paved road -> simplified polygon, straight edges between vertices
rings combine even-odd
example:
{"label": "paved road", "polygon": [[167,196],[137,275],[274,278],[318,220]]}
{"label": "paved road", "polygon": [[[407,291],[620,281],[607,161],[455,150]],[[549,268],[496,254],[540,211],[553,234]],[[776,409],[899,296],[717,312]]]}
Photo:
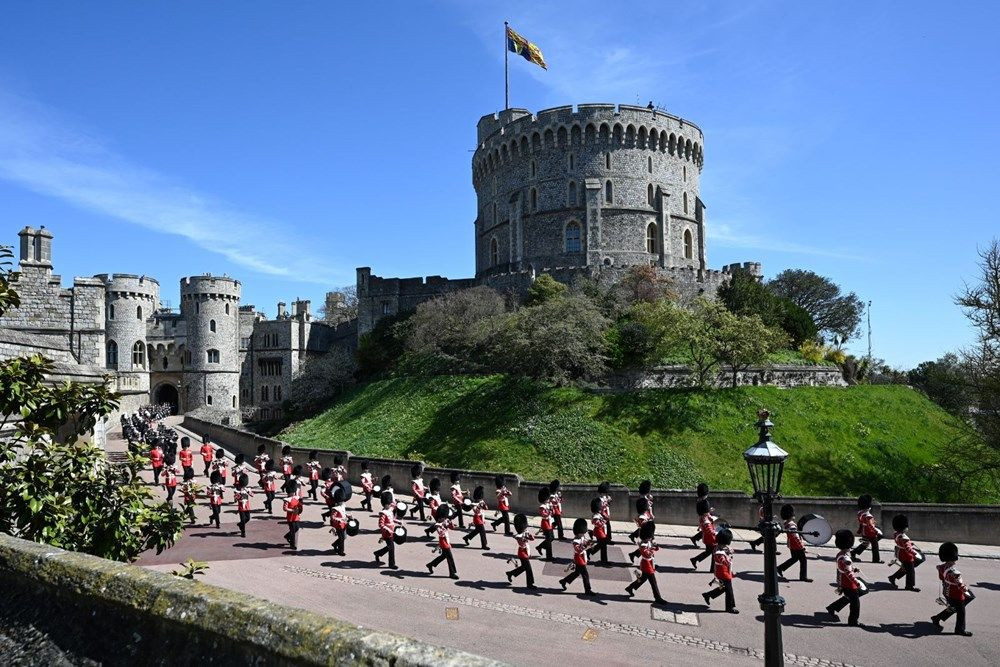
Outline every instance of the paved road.
{"label": "paved road", "polygon": [[[391,631],[517,664],[538,664],[572,660],[594,660],[606,664],[659,664],[700,665],[713,660],[736,665],[761,663],[763,624],[756,597],[762,590],[762,556],[743,549],[737,551],[735,589],[740,615],[724,614],[720,604],[708,610],[701,597],[712,577],[703,570],[693,571],[688,560],[697,551],[683,538],[659,537],[658,578],[663,595],[671,602],[662,608],[652,606],[647,588],[630,600],[623,591],[634,572],[625,555],[632,545],[620,542],[611,549],[612,565],[590,567],[597,598],[580,597],[581,587],[564,594],[558,584],[572,551],[568,543],[556,544],[556,563],[533,562],[539,590],[530,591],[517,581],[510,587],[504,575],[516,543],[500,534],[489,534],[490,551],[457,546],[455,552],[460,581],[449,580],[444,564],[431,576],[424,565],[433,557],[431,542],[416,538],[397,548],[398,571],[375,568],[371,555],[378,541],[375,516],[359,510],[357,496],[347,506],[361,522],[363,532],[347,541],[347,557],[332,556],[330,530],[320,522],[321,504],[307,502],[298,552],[289,551],[282,538],[286,528],[280,519],[255,510],[246,539],[239,536],[232,504],[226,506],[221,530],[205,526],[208,509],[199,507],[198,521],[173,548],[161,555],[147,554],[138,564],[167,572],[189,557],[211,563],[203,581],[260,596],[290,606],[305,608],[365,626]],[[997,665],[1000,657],[1000,561],[980,558],[962,560],[962,571],[979,599],[969,608],[972,639],[937,632],[928,618],[938,611],[936,573],[930,563],[918,570],[919,593],[889,589],[887,565],[862,564],[863,573],[876,589],[862,600],[862,628],[847,628],[819,612],[834,599],[832,549],[812,549],[809,565],[814,583],[793,582],[780,585],[787,603],[783,621],[784,647],[788,664]],[[411,537],[423,534],[417,522],[408,522]],[[693,529],[678,527],[673,532],[687,534]],[[462,545],[456,530],[452,542]]]}

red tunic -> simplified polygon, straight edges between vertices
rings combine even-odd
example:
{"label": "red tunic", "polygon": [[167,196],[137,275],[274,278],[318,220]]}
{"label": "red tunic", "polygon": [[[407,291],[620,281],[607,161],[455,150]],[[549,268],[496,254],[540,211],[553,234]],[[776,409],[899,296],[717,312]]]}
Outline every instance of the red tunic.
{"label": "red tunic", "polygon": [[264,487],[265,491],[270,492],[276,492],[276,473],[273,471],[268,471],[264,473]]}
{"label": "red tunic", "polygon": [[290,456],[284,456],[281,460],[282,464],[282,468],[283,474],[287,476],[291,475],[293,466],[293,458]]}
{"label": "red tunic", "polygon": [[853,566],[853,562],[847,549],[838,554],[837,559],[837,568],[838,584],[841,589],[848,590],[856,590],[860,587]]}
{"label": "red tunic", "polygon": [[313,460],[308,462],[309,473],[309,477],[310,481],[314,481],[319,480],[320,475],[321,465],[318,461]]}
{"label": "red tunic", "polygon": [[392,508],[387,508],[380,511],[378,519],[378,524],[382,538],[388,541],[393,539],[395,527],[395,520]]}
{"label": "red tunic", "polygon": [[916,549],[913,543],[907,535],[903,532],[896,532],[894,535],[894,541],[897,548],[897,556],[900,561],[906,563],[913,563],[916,559]]}
{"label": "red tunic", "polygon": [[505,486],[496,490],[498,505],[498,510],[505,511],[509,511],[510,507],[509,500],[511,493],[510,492]]}
{"label": "red tunic", "polygon": [[653,515],[648,509],[647,511],[637,516],[635,520],[636,525],[640,527],[644,524],[648,522],[653,520]]}
{"label": "red tunic", "polygon": [[[805,548],[799,532],[786,532],[787,545],[792,552],[803,551]],[[786,531],[798,531],[797,523],[794,520],[790,519],[784,522],[784,527]]]}
{"label": "red tunic", "polygon": [[606,520],[610,520],[610,507],[611,497],[606,495],[601,495],[600,500],[601,504],[600,511],[602,515]]}
{"label": "red tunic", "polygon": [[371,493],[373,489],[373,485],[372,476],[370,472],[362,472],[361,475],[361,484],[362,488],[365,493]]}
{"label": "red tunic", "polygon": [[250,512],[250,500],[254,493],[248,488],[243,488],[236,491],[234,497],[237,506],[237,510],[241,512]]}
{"label": "red tunic", "polygon": [[599,539],[604,539],[607,537],[606,520],[601,513],[596,513],[591,520],[595,537]]}
{"label": "red tunic", "polygon": [[484,501],[480,500],[477,504],[473,506],[473,521],[474,525],[481,526],[485,525],[485,521],[482,513],[488,508]]}
{"label": "red tunic", "polygon": [[181,449],[178,455],[182,467],[192,467],[193,459],[193,453],[188,449]]}
{"label": "red tunic", "polygon": [[423,484],[423,480],[421,478],[413,479],[411,487],[413,497],[420,499],[424,498],[426,494],[426,490]]}
{"label": "red tunic", "polygon": [[458,484],[451,486],[451,496],[453,504],[457,506],[461,506],[464,500],[464,496],[460,487]]}
{"label": "red tunic", "polygon": [[185,504],[193,504],[196,500],[196,496],[190,483],[185,483],[181,485],[181,491],[183,499]]}
{"label": "red tunic", "polygon": [[284,510],[286,513],[286,519],[289,523],[302,521],[300,511],[302,507],[301,499],[297,496],[293,495],[285,499],[283,505]]}
{"label": "red tunic", "polygon": [[209,489],[209,494],[210,504],[216,506],[221,506],[224,500],[223,495],[224,489],[225,488],[218,484],[212,484]]}
{"label": "red tunic", "polygon": [[154,469],[159,468],[163,466],[164,459],[164,455],[162,450],[157,446],[152,449],[150,453],[150,458],[151,464]]}
{"label": "red tunic", "polygon": [[254,462],[256,469],[259,473],[264,473],[266,465],[270,458],[267,454],[262,454],[255,457]]}
{"label": "red tunic", "polygon": [[214,448],[209,444],[204,444],[200,449],[200,453],[203,460],[206,464],[214,460]]}
{"label": "red tunic", "polygon": [[728,548],[717,548],[713,555],[714,571],[715,577],[721,581],[730,581],[733,579],[732,568],[732,555]]}
{"label": "red tunic", "polygon": [[439,542],[439,547],[444,550],[448,550],[451,549],[449,530],[454,526],[450,520],[447,520],[436,524],[436,528]]}
{"label": "red tunic", "polygon": [[948,561],[937,566],[939,577],[942,581],[943,593],[946,598],[957,601],[964,601],[966,598],[966,592],[967,588],[962,579],[961,574],[955,567],[954,561]]}
{"label": "red tunic", "polygon": [[857,511],[857,516],[859,524],[861,535],[866,538],[871,539],[877,539],[879,536],[879,532],[876,526],[874,517],[868,509]]}
{"label": "red tunic", "polygon": [[539,514],[541,518],[541,530],[546,531],[552,530],[551,509],[550,504],[546,503],[539,506]]}
{"label": "red tunic", "polygon": [[561,493],[555,493],[550,497],[549,502],[552,512],[553,516],[562,516]]}
{"label": "red tunic", "polygon": [[347,513],[339,506],[331,509],[330,517],[331,525],[334,528],[338,530],[345,530],[347,525]]}
{"label": "red tunic", "polygon": [[171,466],[164,469],[164,486],[168,488],[173,488],[177,486],[178,482],[176,473]]}
{"label": "red tunic", "polygon": [[641,543],[639,548],[640,552],[640,571],[646,574],[655,574],[655,567],[654,554],[659,548],[651,541]]}
{"label": "red tunic", "polygon": [[716,529],[714,523],[716,517],[715,517],[709,513],[701,516],[699,523],[702,534],[702,539],[706,547],[713,547],[716,543]]}
{"label": "red tunic", "polygon": [[521,559],[530,559],[530,552],[527,544],[535,539],[535,535],[526,530],[525,532],[513,535],[518,544],[518,549],[517,556]]}
{"label": "red tunic", "polygon": [[574,554],[573,560],[576,565],[581,566],[586,566],[588,561],[587,556],[587,549],[590,545],[592,541],[590,537],[586,535],[575,539],[574,538],[573,543]]}

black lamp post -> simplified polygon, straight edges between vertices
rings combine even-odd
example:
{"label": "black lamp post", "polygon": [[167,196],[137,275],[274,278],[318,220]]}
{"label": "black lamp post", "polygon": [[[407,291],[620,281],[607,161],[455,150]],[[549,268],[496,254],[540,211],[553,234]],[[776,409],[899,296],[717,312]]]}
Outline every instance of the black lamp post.
{"label": "black lamp post", "polygon": [[763,517],[758,526],[764,540],[764,594],[757,597],[765,620],[765,667],[778,667],[783,665],[783,649],[780,616],[784,609],[785,600],[778,594],[776,563],[776,537],[781,527],[774,521],[773,501],[778,498],[784,463],[789,454],[771,440],[772,423],[767,410],[758,412],[759,441],[744,452],[743,456],[747,464],[755,496],[763,504]]}

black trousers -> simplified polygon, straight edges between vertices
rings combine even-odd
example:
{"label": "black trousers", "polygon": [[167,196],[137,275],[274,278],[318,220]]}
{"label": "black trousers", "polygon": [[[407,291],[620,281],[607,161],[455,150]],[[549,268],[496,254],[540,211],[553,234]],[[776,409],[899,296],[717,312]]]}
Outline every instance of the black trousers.
{"label": "black trousers", "polygon": [[507,510],[499,510],[501,515],[500,517],[492,521],[491,524],[492,527],[495,531],[500,522],[504,524],[505,530],[504,528],[505,535],[511,535],[509,511]]}
{"label": "black trousers", "polygon": [[693,535],[690,538],[695,544],[702,539],[702,533],[700,529]]}
{"label": "black trousers", "polygon": [[875,563],[880,561],[880,556],[878,544],[879,539],[871,539],[865,538],[861,540],[861,543],[851,551],[852,557],[856,558],[870,546],[872,550],[872,562]]}
{"label": "black trousers", "polygon": [[310,480],[310,488],[309,493],[310,497],[314,500],[318,500],[317,494],[318,480]]}
{"label": "black trousers", "polygon": [[168,486],[166,489],[167,494],[166,499],[168,503],[172,504],[173,499],[176,487]]}
{"label": "black trousers", "polygon": [[717,587],[706,594],[709,599],[714,599],[724,594],[725,594],[725,607],[727,611],[735,609],[735,601],[733,588],[731,580],[722,580],[722,587]]}
{"label": "black trousers", "polygon": [[344,550],[346,539],[346,534],[345,530],[337,529],[335,527],[334,531],[336,538],[332,545],[335,554],[343,556],[346,554]]}
{"label": "black trousers", "polygon": [[606,519],[606,526],[607,540],[608,544],[611,544],[613,540],[612,523],[610,519]]}
{"label": "black trousers", "polygon": [[298,521],[291,521],[293,522],[288,522],[289,530],[285,535],[285,539],[289,542],[290,547],[294,550],[297,549],[297,543],[298,533],[300,526]]}
{"label": "black trousers", "polygon": [[210,472],[211,462],[209,461],[205,461],[204,464],[204,476],[206,477],[210,477]]}
{"label": "black trousers", "polygon": [[420,520],[422,522],[426,521],[424,499],[418,497],[414,497],[414,503],[410,510],[410,516],[412,519],[419,510]]}
{"label": "black trousers", "polygon": [[965,600],[959,600],[951,598],[946,598],[948,602],[949,606],[934,617],[943,623],[954,614],[956,617],[955,634],[964,633],[966,629],[966,606],[976,598],[967,592]]}
{"label": "black trousers", "polygon": [[480,538],[482,549],[486,550],[488,547],[485,529],[485,525],[478,524],[474,524],[474,526],[463,538],[466,543],[467,544],[478,535]]}
{"label": "black trousers", "polygon": [[[696,564],[701,561],[712,556],[714,552],[714,546],[706,545],[704,550],[699,554],[692,558],[691,561]],[[712,563],[710,559],[708,572],[712,572]]]}
{"label": "black trousers", "polygon": [[440,554],[428,564],[432,570],[443,561],[447,560],[449,572],[450,576],[458,574],[457,573],[451,548],[447,549],[442,549]]}
{"label": "black trousers", "polygon": [[266,509],[269,514],[273,514],[273,502],[275,498],[275,491],[266,491],[264,505]]}
{"label": "black trousers", "polygon": [[560,583],[567,586],[571,583],[578,577],[582,578],[585,592],[588,593],[592,592],[588,570],[586,565],[582,565],[576,564],[572,572],[561,580]]}
{"label": "black trousers", "polygon": [[749,542],[751,548],[755,549],[763,544],[764,540],[764,536],[762,536]]}
{"label": "black trousers", "polygon": [[457,515],[458,524],[459,528],[464,528],[464,513],[461,505],[452,504],[453,509]]}
{"label": "black trousers", "polygon": [[778,572],[781,573],[788,569],[797,562],[799,563],[799,579],[804,581],[807,577],[807,562],[805,549],[800,550],[792,550],[790,558],[780,564],[777,568]]}
{"label": "black trousers", "polygon": [[388,554],[388,563],[389,567],[395,567],[395,561],[394,550],[395,544],[392,538],[384,539],[386,545],[382,548],[374,552],[374,555],[377,561],[384,555]]}
{"label": "black trousers", "polygon": [[848,623],[850,625],[857,625],[860,612],[860,592],[856,589],[842,589],[842,593],[841,597],[829,606],[828,609],[835,612],[839,612],[846,606],[850,605],[850,609]]}
{"label": "black trousers", "polygon": [[655,602],[662,600],[658,587],[655,574],[651,574],[643,572],[640,577],[626,587],[626,591],[633,592],[640,588],[644,583],[648,582],[653,592]]}
{"label": "black trousers", "polygon": [[436,523],[432,523],[425,528],[425,536],[429,536],[436,531]]}
{"label": "black trousers", "polygon": [[220,528],[220,516],[221,506],[213,504],[209,507],[211,507],[211,517],[209,523],[215,522],[217,528]]}
{"label": "black trousers", "polygon": [[531,563],[529,558],[519,558],[520,564],[518,567],[507,573],[511,579],[525,572],[526,577],[526,584],[529,588],[534,586],[534,578]]}
{"label": "black trousers", "polygon": [[162,467],[152,467],[153,475],[154,485],[159,485],[159,478],[161,473]]}
{"label": "black trousers", "polygon": [[239,519],[238,526],[240,530],[242,536],[245,537],[245,532],[246,526],[250,520],[250,511],[238,511]]}
{"label": "black trousers", "polygon": [[905,588],[910,589],[915,587],[915,570],[916,564],[913,562],[902,562],[901,560],[899,569],[889,577],[891,581],[895,581],[901,578],[905,577]]}
{"label": "black trousers", "polygon": [[608,563],[607,554],[607,549],[610,542],[610,535],[603,538],[598,538],[596,544],[589,549],[588,550],[588,555],[593,555],[596,553],[600,552],[600,560],[602,564]]}
{"label": "black trousers", "polygon": [[540,544],[538,545],[537,550],[539,554],[546,553],[546,560],[552,560],[552,543],[554,539],[554,534],[552,529],[542,531],[544,537]]}
{"label": "black trousers", "polygon": [[364,491],[364,499],[361,504],[361,508],[370,512],[373,511],[371,503],[372,497],[372,493],[369,491]]}
{"label": "black trousers", "polygon": [[186,481],[194,478],[195,474],[192,466],[187,466],[182,468],[183,472],[183,480]]}
{"label": "black trousers", "polygon": [[554,528],[559,540],[564,540],[564,531],[562,519],[562,515],[553,515],[553,522]]}
{"label": "black trousers", "polygon": [[184,510],[189,519],[189,521],[191,524],[195,523],[195,512],[193,503],[185,503]]}

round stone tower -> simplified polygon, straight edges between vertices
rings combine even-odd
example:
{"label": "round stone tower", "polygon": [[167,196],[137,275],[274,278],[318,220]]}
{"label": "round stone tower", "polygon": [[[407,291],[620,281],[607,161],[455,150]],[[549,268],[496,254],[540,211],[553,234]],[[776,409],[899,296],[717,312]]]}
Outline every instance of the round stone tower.
{"label": "round stone tower", "polygon": [[657,109],[626,105],[590,104],[555,108],[532,114],[524,109],[511,109],[483,117],[478,124],[478,146],[473,157],[473,183],[477,193],[476,244],[477,279],[514,271],[560,267],[585,267],[594,270],[641,265],[703,271],[706,267],[703,205],[699,197],[699,178],[703,162],[703,135],[699,128],[690,122]]}
{"label": "round stone tower", "polygon": [[184,354],[184,404],[188,412],[209,413],[210,418],[227,423],[239,423],[239,384],[240,372],[239,349],[239,306],[241,291],[241,283],[233,278],[206,275],[182,278],[180,286],[181,298],[181,313],[186,323],[186,348]]}
{"label": "round stone tower", "polygon": [[149,391],[149,363],[147,343],[147,321],[160,307],[159,282],[151,277],[126,274],[102,274],[94,276],[104,283],[106,304],[105,312],[106,356],[108,368],[118,369],[124,387],[130,384],[125,378],[133,378],[140,383],[139,389]]}

